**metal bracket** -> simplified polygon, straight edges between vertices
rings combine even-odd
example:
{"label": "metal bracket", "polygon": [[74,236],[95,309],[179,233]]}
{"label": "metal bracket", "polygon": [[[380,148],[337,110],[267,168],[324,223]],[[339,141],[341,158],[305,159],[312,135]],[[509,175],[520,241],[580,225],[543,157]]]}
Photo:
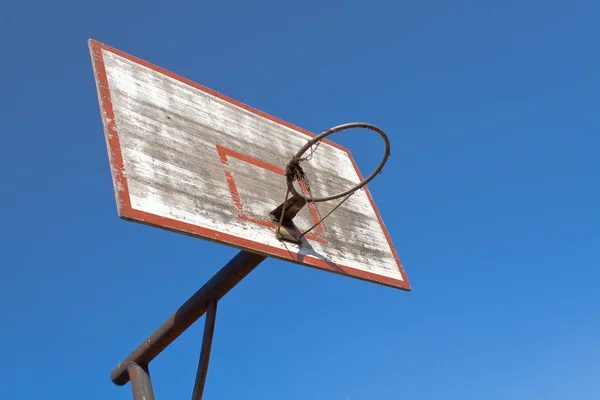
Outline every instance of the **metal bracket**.
{"label": "metal bracket", "polygon": [[283,203],[281,204],[269,214],[276,225],[277,226],[276,235],[279,240],[283,240],[298,244],[302,244],[302,233],[293,222],[293,219],[303,207],[307,204],[307,200],[302,197],[294,195]]}

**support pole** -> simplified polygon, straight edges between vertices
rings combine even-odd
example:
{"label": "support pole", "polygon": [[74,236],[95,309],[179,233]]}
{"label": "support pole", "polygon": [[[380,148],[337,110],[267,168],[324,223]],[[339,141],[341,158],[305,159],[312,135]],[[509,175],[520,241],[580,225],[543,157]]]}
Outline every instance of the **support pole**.
{"label": "support pole", "polygon": [[207,306],[211,301],[218,301],[262,262],[267,258],[265,256],[245,251],[241,251],[232,259],[203,286],[193,295],[173,314],[161,325],[111,372],[111,379],[117,385],[125,385],[130,379],[128,368],[133,363],[140,365],[147,365],[171,343],[206,312]]}
{"label": "support pole", "polygon": [[207,308],[206,318],[204,331],[200,355],[197,373],[192,396],[192,400],[202,400],[208,369],[214,332],[215,323],[217,308],[217,301],[211,301]]}
{"label": "support pole", "polygon": [[131,381],[131,386],[134,400],[155,400],[154,394],[148,368],[144,368],[134,363],[133,363],[128,366],[127,371]]}

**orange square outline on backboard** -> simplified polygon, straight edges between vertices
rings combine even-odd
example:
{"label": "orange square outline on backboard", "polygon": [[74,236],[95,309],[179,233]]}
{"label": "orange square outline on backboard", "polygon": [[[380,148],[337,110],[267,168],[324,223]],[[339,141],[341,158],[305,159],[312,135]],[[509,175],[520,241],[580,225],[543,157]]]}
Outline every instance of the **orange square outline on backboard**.
{"label": "orange square outline on backboard", "polygon": [[[243,205],[232,172],[228,167],[224,169],[226,178],[230,191],[234,205],[238,211],[238,218],[256,224],[275,230],[276,226],[269,218],[259,219],[244,212]],[[280,175],[285,176],[285,170],[276,166],[217,144],[216,147],[221,161],[224,166],[229,167],[228,157],[234,158],[239,160]],[[329,243],[317,234],[310,232],[304,236],[306,239],[315,241],[325,245]],[[313,203],[307,203],[313,223],[319,223],[319,218],[318,213]],[[317,233],[324,234],[323,224],[319,224],[316,228]],[[301,184],[303,190],[306,194],[306,188]]]}

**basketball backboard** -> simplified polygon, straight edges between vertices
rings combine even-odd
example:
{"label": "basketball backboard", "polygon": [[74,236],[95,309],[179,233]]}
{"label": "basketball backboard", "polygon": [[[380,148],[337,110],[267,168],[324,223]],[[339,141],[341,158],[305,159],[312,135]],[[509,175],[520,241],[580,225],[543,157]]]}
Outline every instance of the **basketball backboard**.
{"label": "basketball backboard", "polygon": [[[275,234],[275,224],[268,214],[283,201],[286,194],[285,167],[292,157],[314,134],[255,109],[168,71],[91,39],[90,47],[119,216],[124,219],[183,233],[288,261],[410,291],[410,286],[391,240],[367,188],[360,189],[313,231],[305,236],[301,245],[279,240]],[[363,178],[349,151],[330,141],[323,141],[313,159],[302,166],[310,178],[313,195],[318,196],[340,192],[360,182]],[[305,206],[295,219],[297,227],[306,229],[317,221],[319,216],[336,205],[332,202]]]}

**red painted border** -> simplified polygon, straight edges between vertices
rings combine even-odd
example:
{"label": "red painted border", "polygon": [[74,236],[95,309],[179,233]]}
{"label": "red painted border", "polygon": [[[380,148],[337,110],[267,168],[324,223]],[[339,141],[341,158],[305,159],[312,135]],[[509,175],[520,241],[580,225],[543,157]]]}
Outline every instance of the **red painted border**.
{"label": "red painted border", "polygon": [[[102,51],[110,52],[212,95],[246,110],[314,138],[313,133],[258,110],[166,70],[94,40],[90,39],[89,44],[97,86],[99,100],[115,190],[118,212],[121,218],[191,235],[241,248],[285,260],[314,267],[368,281],[405,290],[412,290],[390,237],[368,189],[363,187],[373,207],[396,261],[403,280],[389,278],[341,265],[326,262],[318,258],[300,255],[294,252],[266,245],[231,235],[133,209],[129,199],[129,193],[120,146],[117,128],[115,122],[108,81],[105,69]],[[323,141],[347,153],[352,161],[358,176],[363,178],[349,150],[328,140]]]}

